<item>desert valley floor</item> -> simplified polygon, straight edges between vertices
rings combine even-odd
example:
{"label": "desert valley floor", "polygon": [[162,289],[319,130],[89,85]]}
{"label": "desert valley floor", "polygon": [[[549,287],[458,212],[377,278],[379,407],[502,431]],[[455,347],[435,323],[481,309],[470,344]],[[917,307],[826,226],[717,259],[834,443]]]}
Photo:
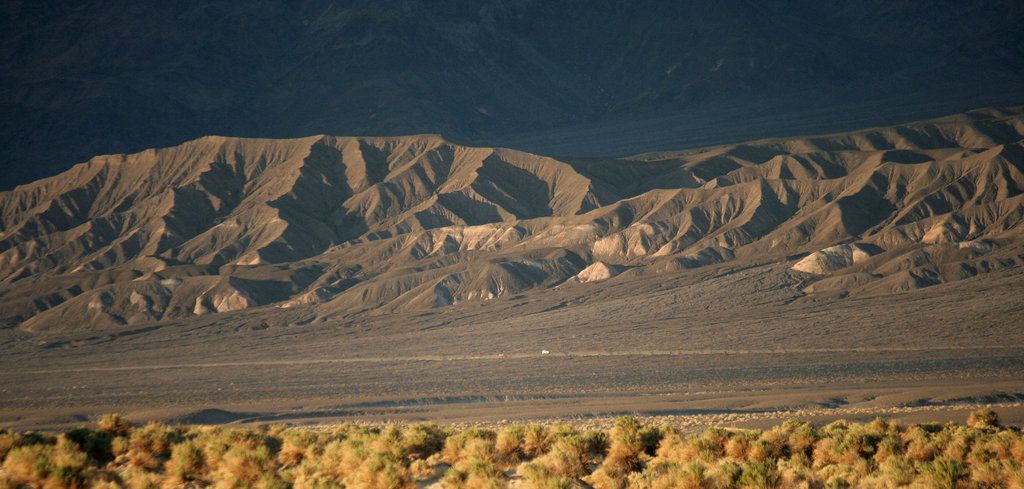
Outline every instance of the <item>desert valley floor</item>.
{"label": "desert valley floor", "polygon": [[[324,424],[355,421],[518,422],[556,418],[583,419],[620,415],[681,416],[696,425],[777,422],[779,417],[870,419],[876,416],[913,420],[961,420],[972,407],[993,404],[1007,423],[1024,422],[1024,325],[1019,321],[1024,303],[1004,298],[1024,296],[1024,275],[1009,272],[980,286],[965,281],[922,289],[891,298],[810,300],[785,296],[795,281],[783,263],[750,267],[730,267],[644,280],[593,292],[586,284],[521,295],[508,316],[505,308],[486,304],[456,305],[442,312],[274,327],[262,326],[258,315],[237,319],[211,317],[204,324],[174,324],[103,335],[65,336],[61,342],[27,341],[14,331],[6,330],[0,381],[0,424],[11,427],[62,428],[90,422],[103,413],[122,412],[133,418],[195,423],[279,423]],[[793,280],[764,293],[765,282]],[[713,291],[732,291],[728,300]],[[934,324],[948,326],[935,335]]]}

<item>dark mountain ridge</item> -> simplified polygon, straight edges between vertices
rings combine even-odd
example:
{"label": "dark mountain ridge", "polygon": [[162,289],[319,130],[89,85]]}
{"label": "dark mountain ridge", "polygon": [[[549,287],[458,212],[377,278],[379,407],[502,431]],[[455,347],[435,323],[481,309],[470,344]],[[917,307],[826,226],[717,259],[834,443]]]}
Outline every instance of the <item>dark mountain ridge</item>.
{"label": "dark mountain ridge", "polygon": [[359,136],[438,133],[484,145],[510,147],[544,154],[600,156],[709,145],[768,137],[852,129],[932,117],[982,106],[1002,106],[1024,102],[1024,38],[1019,30],[1024,8],[1012,0],[969,5],[957,2],[863,1],[836,6],[804,1],[776,5],[737,0],[708,4],[685,2],[558,2],[490,0],[486,2],[333,2],[324,0],[235,2],[218,1],[148,4],[117,2],[5,2],[0,11],[0,149],[6,157],[2,189],[54,174],[95,154],[136,152],[148,147],[169,146],[210,134],[291,139],[317,133]]}

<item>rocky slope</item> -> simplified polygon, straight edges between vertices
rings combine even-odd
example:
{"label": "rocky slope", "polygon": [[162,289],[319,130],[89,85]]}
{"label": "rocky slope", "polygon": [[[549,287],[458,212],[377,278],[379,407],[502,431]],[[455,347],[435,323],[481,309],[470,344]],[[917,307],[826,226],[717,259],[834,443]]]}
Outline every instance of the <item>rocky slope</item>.
{"label": "rocky slope", "polygon": [[506,299],[519,293],[557,287],[593,287],[725,263],[750,264],[785,262],[805,279],[797,295],[832,297],[891,294],[1024,265],[1024,108],[982,110],[930,121],[826,136],[772,140],[612,159],[555,159],[506,149],[465,146],[431,135],[391,138],[346,138],[320,136],[289,140],[206,137],[177,146],[133,154],[96,157],[62,174],[0,193],[0,309],[3,321],[31,332],[114,329],[261,308],[294,310],[302,320],[434,310],[458,303]]}

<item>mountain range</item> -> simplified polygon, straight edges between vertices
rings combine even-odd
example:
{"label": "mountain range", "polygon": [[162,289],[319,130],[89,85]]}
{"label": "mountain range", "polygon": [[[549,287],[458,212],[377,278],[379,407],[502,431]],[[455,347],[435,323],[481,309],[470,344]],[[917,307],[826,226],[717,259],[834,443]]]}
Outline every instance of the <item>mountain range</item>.
{"label": "mountain range", "polygon": [[891,295],[980,276],[1018,271],[1024,262],[1024,107],[980,110],[922,122],[821,136],[775,139],[615,158],[552,158],[509,149],[466,145],[435,135],[384,138],[317,136],[287,140],[204,137],[176,146],[128,154],[98,156],[63,173],[0,194],[0,321],[35,336],[126,331],[154,325],[255,313],[266,323],[342,322],[394,313],[424,314],[487,303],[510,314],[525,295],[582,288],[580,294],[657,277],[694,276],[723,267],[766,267],[789,278],[761,288],[785,290],[785,301],[846,300]]}

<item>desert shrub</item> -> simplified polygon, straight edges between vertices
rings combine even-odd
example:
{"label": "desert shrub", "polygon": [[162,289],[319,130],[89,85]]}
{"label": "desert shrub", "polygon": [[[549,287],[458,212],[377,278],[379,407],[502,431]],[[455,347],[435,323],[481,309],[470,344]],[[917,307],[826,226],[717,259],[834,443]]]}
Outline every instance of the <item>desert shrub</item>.
{"label": "desert shrub", "polygon": [[[517,472],[521,475],[525,483],[525,487],[532,489],[569,489],[572,484],[571,478],[564,476],[560,476],[551,472],[549,466],[543,463],[527,462],[522,464]],[[606,486],[593,486],[604,489]]]}
{"label": "desert shrub", "polygon": [[713,452],[715,459],[724,456],[724,446],[730,437],[730,431],[717,427],[708,427],[700,437],[702,445]]}
{"label": "desert shrub", "polygon": [[49,475],[48,479],[44,485],[50,488],[58,489],[62,488],[75,489],[85,487],[89,478],[95,471],[90,465],[87,455],[79,449],[78,445],[61,438],[54,447],[50,460]]}
{"label": "desert shrub", "polygon": [[497,488],[518,484],[502,472],[516,466],[524,488],[581,487],[580,479],[596,489],[747,488],[822,489],[827,487],[898,488],[1024,489],[1024,439],[1019,429],[998,427],[998,421],[971,421],[975,426],[929,423],[903,427],[878,419],[866,424],[838,421],[820,428],[793,419],[765,431],[711,429],[685,436],[674,428],[642,426],[634,417],[616,418],[613,429],[581,431],[567,424],[506,427],[497,432],[476,428],[454,432],[429,424],[375,428],[347,425],[325,433],[279,427],[243,430],[212,427],[176,428],[153,422],[116,437],[115,432],[77,428],[60,435],[0,430],[0,489],[281,489],[410,488],[443,475],[441,485],[451,488]]}
{"label": "desert shrub", "polygon": [[586,447],[586,451],[591,457],[595,458],[602,455],[607,451],[609,442],[607,433],[599,430],[589,430],[583,433],[582,438]]}
{"label": "desert shrub", "polygon": [[275,454],[280,447],[281,443],[279,439],[269,436],[266,432],[254,430],[240,429],[233,429],[222,432],[222,436],[226,443],[232,446],[240,447],[249,450],[255,450],[261,447],[266,447],[270,452]]}
{"label": "desert shrub", "polygon": [[119,414],[107,414],[99,419],[97,431],[109,433],[114,436],[127,436],[131,434],[132,429],[132,425],[130,421]]}
{"label": "desert shrub", "polygon": [[184,483],[190,481],[202,479],[206,471],[204,454],[194,441],[190,440],[177,444],[172,448],[170,458],[166,466],[166,472],[176,483]]}
{"label": "desert shrub", "polygon": [[454,489],[463,487],[468,477],[467,473],[454,467],[450,467],[443,475],[442,480],[446,488],[452,488]]}
{"label": "desert shrub", "polygon": [[369,442],[369,446],[372,451],[386,453],[390,454],[393,458],[401,460],[406,458],[408,454],[408,445],[401,430],[397,427],[392,425],[378,433]]}
{"label": "desert shrub", "polygon": [[281,446],[278,452],[277,457],[278,463],[286,467],[299,465],[303,460],[310,459],[316,455],[316,446],[318,443],[318,438],[316,434],[312,432],[303,430],[284,430],[278,435],[281,442]]}
{"label": "desert shrub", "polygon": [[997,433],[993,436],[987,437],[980,443],[976,444],[975,448],[993,457],[1001,460],[1013,457],[1012,452],[1013,445],[1017,438],[1012,431],[1002,431]]}
{"label": "desert shrub", "polygon": [[991,487],[1000,487],[1004,486],[1004,469],[1003,464],[994,460],[972,465],[970,477],[972,481],[979,482],[987,485]]}
{"label": "desert shrub", "polygon": [[611,440],[602,467],[607,472],[614,477],[622,476],[638,468],[641,461],[641,456],[645,455],[644,446],[640,437],[640,426],[636,419],[631,417],[621,417],[616,419],[615,424],[611,432]]}
{"label": "desert shrub", "polygon": [[293,489],[344,489],[340,481],[334,478],[319,472],[311,471],[299,471],[292,484]]}
{"label": "desert shrub", "polygon": [[441,475],[438,466],[423,459],[415,459],[410,463],[409,468],[411,474],[415,480],[423,480],[435,478]]}
{"label": "desert shrub", "polygon": [[4,461],[8,452],[15,447],[18,439],[17,435],[6,430],[0,430],[0,464]]}
{"label": "desert shrub", "polygon": [[86,454],[80,450],[77,445],[62,437],[55,445],[45,444],[35,444],[20,446],[10,450],[2,466],[9,483],[16,487],[25,486],[43,487],[47,489],[82,489],[95,471],[90,465]]}
{"label": "desert shrub", "polygon": [[768,440],[762,438],[753,442],[748,449],[747,456],[748,460],[763,461],[770,459],[779,459],[782,455],[782,448]]}
{"label": "desert shrub", "polygon": [[1012,442],[1012,445],[1009,450],[1012,457],[1016,460],[1020,461],[1024,461],[1024,437],[1020,437],[1018,432],[1018,438]]}
{"label": "desert shrub", "polygon": [[861,458],[856,461],[851,465],[854,471],[855,471],[860,475],[865,476],[870,474],[876,471],[877,467],[874,462],[872,458]]}
{"label": "desert shrub", "polygon": [[467,467],[465,472],[466,476],[462,487],[469,489],[498,489],[506,486],[506,476],[491,462],[478,460],[473,462]]}
{"label": "desert shrub", "polygon": [[946,459],[963,460],[968,456],[974,443],[973,430],[959,430],[954,433],[945,441],[941,456]]}
{"label": "desert shrub", "polygon": [[741,436],[734,436],[724,443],[724,452],[725,456],[733,460],[740,461],[745,460],[746,458],[750,443],[749,437]]}
{"label": "desert shrub", "polygon": [[812,466],[816,469],[837,463],[838,459],[836,455],[839,443],[833,438],[822,438],[815,442],[811,454]]}
{"label": "desert shrub", "polygon": [[158,489],[160,486],[156,476],[152,473],[138,468],[132,467],[124,471],[121,476],[122,481],[126,489]]}
{"label": "desert shrub", "polygon": [[362,463],[364,459],[370,456],[370,451],[367,445],[366,436],[352,436],[341,440],[336,439],[328,443],[324,448],[321,456],[316,465],[319,471],[339,480],[351,473]]}
{"label": "desert shrub", "polygon": [[637,435],[638,436],[642,451],[649,456],[653,456],[663,436],[663,431],[661,428],[652,426],[647,426],[639,429]]}
{"label": "desert shrub", "polygon": [[[640,427],[636,419],[631,417],[620,417],[615,420],[615,424],[610,434],[611,440],[608,447],[606,456],[600,466],[589,477],[583,479],[597,489],[620,489],[625,487],[630,473],[639,468],[642,454],[646,455],[639,435]],[[636,483],[640,483],[639,479]]]}
{"label": "desert shrub", "polygon": [[176,430],[161,423],[151,422],[142,428],[134,430],[131,435],[128,451],[125,455],[131,465],[153,470],[159,468],[165,459],[169,456],[172,445],[180,440],[181,436]]}
{"label": "desert shrub", "polygon": [[903,450],[901,442],[893,435],[888,435],[878,442],[873,458],[876,463],[884,463],[889,457],[901,454]]}
{"label": "desert shrub", "polygon": [[735,462],[729,460],[725,460],[715,466],[713,470],[708,473],[709,478],[713,481],[711,486],[716,487],[728,488],[735,487],[741,475],[743,470],[741,465]]}
{"label": "desert shrub", "polygon": [[355,489],[411,489],[415,487],[411,473],[400,461],[383,452],[378,452],[373,454],[362,463],[350,474],[343,481],[344,487]]}
{"label": "desert shrub", "polygon": [[267,446],[261,446],[253,450],[243,446],[232,446],[224,455],[218,468],[219,480],[226,480],[236,479],[246,484],[254,484],[259,478],[261,474],[271,469],[272,454]]}
{"label": "desert shrub", "polygon": [[787,443],[790,453],[794,454],[802,452],[809,455],[815,444],[818,440],[817,430],[809,423],[801,423],[793,428],[789,433]]}
{"label": "desert shrub", "polygon": [[698,451],[688,439],[684,438],[678,430],[666,430],[655,454],[656,459],[669,462],[680,463],[688,462],[696,457]]}
{"label": "desert shrub", "polygon": [[685,465],[682,470],[677,472],[676,477],[676,481],[671,485],[656,485],[651,489],[666,489],[673,487],[696,489],[705,487],[707,485],[706,468],[704,464],[697,460],[693,460]]}
{"label": "desert shrub", "polygon": [[749,459],[754,451],[767,449],[771,451],[770,447],[762,447],[758,449],[754,447],[761,438],[764,433],[760,430],[743,430],[732,433],[731,436],[724,446],[725,456],[733,459],[737,461],[741,461]]}
{"label": "desert shrub", "polygon": [[21,434],[4,432],[0,435],[0,462],[4,461],[11,450],[18,447],[37,445],[53,445],[57,443],[58,437],[48,433],[29,431]]}
{"label": "desert shrub", "polygon": [[497,436],[493,431],[476,428],[472,428],[447,438],[441,451],[442,459],[449,464],[454,466],[465,460],[485,460],[493,462],[498,458],[498,452],[495,443]]}
{"label": "desert shrub", "polygon": [[4,461],[3,468],[6,475],[15,483],[43,480],[48,474],[48,468],[52,454],[52,447],[46,445],[34,444],[32,445],[19,446],[10,450]]}
{"label": "desert shrub", "polygon": [[749,454],[750,458],[757,460],[765,460],[769,458],[780,459],[787,457],[789,454],[789,434],[781,427],[777,427],[770,430],[763,432],[759,438],[751,448],[755,450]]}
{"label": "desert shrub", "polygon": [[549,451],[545,454],[521,465],[518,471],[525,474],[530,474],[537,484],[541,479],[547,485],[547,480],[553,478],[572,478],[581,477],[587,473],[587,448],[586,443],[580,435],[564,436],[557,440]]}
{"label": "desert shrub", "polygon": [[905,444],[904,454],[909,459],[913,461],[920,462],[931,460],[936,455],[937,450],[930,437],[928,430],[920,425],[910,427],[903,435],[903,440]]}
{"label": "desert shrub", "polygon": [[934,489],[955,489],[958,482],[969,474],[965,462],[958,460],[937,459],[932,461],[921,464],[918,478],[922,480],[927,487]]}
{"label": "desert shrub", "polygon": [[436,425],[423,423],[414,425],[406,429],[402,434],[407,454],[412,457],[425,458],[440,451],[443,447],[449,434]]}
{"label": "desert shrub", "polygon": [[[884,432],[877,430],[871,428],[871,425],[852,425],[843,437],[843,443],[845,450],[851,454],[846,460],[854,460],[858,458],[869,457],[873,456],[876,451],[876,446],[884,438]],[[875,426],[877,427],[879,422],[876,419]],[[884,428],[884,421],[881,423]]]}
{"label": "desert shrub", "polygon": [[646,466],[645,470],[637,476],[627,481],[627,487],[630,489],[651,489],[656,482],[663,486],[669,483],[670,487],[677,487],[675,477],[679,471],[679,464],[674,462],[655,460]]}
{"label": "desert shrub", "polygon": [[1015,460],[1010,460],[1008,461],[1004,461],[1003,466],[1004,481],[1005,481],[1007,489],[1024,489],[1024,466]]}
{"label": "desert shrub", "polygon": [[738,481],[740,487],[747,489],[770,489],[779,487],[781,479],[775,465],[775,460],[769,460],[765,461],[747,461],[741,465],[741,471]]}
{"label": "desert shrub", "polygon": [[908,484],[914,479],[916,472],[913,463],[902,455],[894,455],[887,458],[883,464],[879,468],[880,472],[897,485],[904,485]]}
{"label": "desert shrub", "polygon": [[970,413],[967,420],[967,426],[979,429],[991,429],[999,426],[999,422],[998,415],[990,408],[984,408]]}
{"label": "desert shrub", "polygon": [[549,433],[548,428],[542,425],[531,425],[524,428],[522,448],[524,455],[530,458],[536,457],[541,455],[547,451],[553,441],[553,437]]}
{"label": "desert shrub", "polygon": [[839,419],[828,424],[821,428],[821,437],[826,437],[838,439],[843,439],[851,427],[851,423],[847,420],[843,419]]}
{"label": "desert shrub", "polygon": [[509,466],[518,463],[525,455],[524,449],[525,431],[525,427],[521,425],[512,425],[504,428],[497,433],[495,443],[495,449],[497,453],[499,461],[503,464]]}
{"label": "desert shrub", "polygon": [[562,421],[558,421],[548,429],[553,442],[562,437],[579,435],[579,433],[574,426]]}
{"label": "desert shrub", "polygon": [[837,476],[830,479],[824,484],[823,489],[848,489],[852,487],[851,483],[842,476]]}
{"label": "desert shrub", "polygon": [[816,472],[816,476],[820,481],[824,481],[824,487],[841,488],[846,488],[854,486],[859,482],[860,476],[851,465],[833,464],[822,468]]}
{"label": "desert shrub", "polygon": [[807,468],[812,468],[812,462],[809,456],[802,452],[796,454],[791,456],[787,461],[788,465],[792,467]]}
{"label": "desert shrub", "polygon": [[114,437],[111,443],[111,451],[116,460],[125,458],[131,446],[129,438],[120,436]]}
{"label": "desert shrub", "polygon": [[583,478],[584,481],[596,489],[624,489],[626,486],[627,477],[626,473],[620,472],[613,466],[603,464],[591,474]]}
{"label": "desert shrub", "polygon": [[779,487],[783,489],[811,489],[816,480],[811,471],[806,468],[789,467],[780,471],[780,482]]}
{"label": "desert shrub", "polygon": [[85,427],[81,427],[70,430],[63,435],[66,439],[78,445],[81,450],[85,452],[88,457],[98,465],[104,465],[114,459],[114,455],[112,445],[113,437],[112,433],[100,431],[93,431]]}

